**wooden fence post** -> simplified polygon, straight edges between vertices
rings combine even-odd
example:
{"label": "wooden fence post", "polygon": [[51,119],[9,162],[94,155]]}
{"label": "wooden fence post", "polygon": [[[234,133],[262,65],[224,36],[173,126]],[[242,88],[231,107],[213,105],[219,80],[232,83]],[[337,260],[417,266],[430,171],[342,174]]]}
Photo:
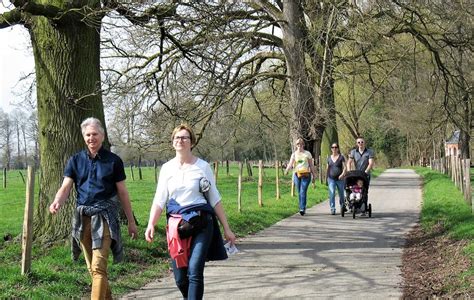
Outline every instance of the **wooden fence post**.
{"label": "wooden fence post", "polygon": [[3,188],[6,189],[7,185],[7,169],[5,168],[3,168]]}
{"label": "wooden fence post", "polygon": [[295,195],[295,186],[294,181],[293,179],[294,175],[295,174],[291,173],[291,193],[290,191],[291,197],[294,197]]}
{"label": "wooden fence post", "polygon": [[20,176],[22,180],[23,184],[27,184],[26,183],[24,176],[20,170],[19,172]]}
{"label": "wooden fence post", "polygon": [[230,175],[229,162],[230,161],[226,160],[226,173],[227,177]]}
{"label": "wooden fence post", "polygon": [[441,164],[442,173],[445,174],[446,174],[447,164],[447,159],[446,157],[442,157],[440,162]]}
{"label": "wooden fence post", "polygon": [[155,185],[158,181],[157,170],[157,163],[155,159],[154,162],[154,173]]}
{"label": "wooden fence post", "polygon": [[280,199],[280,195],[279,182],[279,162],[277,159],[275,162],[275,170],[276,186],[276,198],[277,200]]}
{"label": "wooden fence post", "polygon": [[31,259],[32,239],[33,235],[32,231],[33,227],[33,218],[34,186],[35,176],[34,171],[32,166],[29,166],[28,169],[25,207],[22,240],[22,259],[21,274],[24,275],[30,272],[31,266]]}
{"label": "wooden fence post", "polygon": [[130,165],[130,168],[132,180],[132,181],[136,180],[134,178],[133,165]]}
{"label": "wooden fence post", "polygon": [[252,171],[252,167],[248,160],[245,160],[245,164],[247,169],[247,175],[249,178],[253,177]]}
{"label": "wooden fence post", "polygon": [[238,166],[239,166],[238,183],[238,200],[237,198],[238,203],[237,204],[238,208],[238,212],[241,212],[241,207],[242,189],[242,181],[243,165],[241,161],[239,161]]}
{"label": "wooden fence post", "polygon": [[463,184],[461,179],[462,177],[461,162],[461,158],[457,157],[456,160],[456,176],[457,176],[456,180],[458,184],[459,185],[457,185],[461,192],[463,188],[462,185]]}
{"label": "wooden fence post", "polygon": [[452,163],[451,168],[452,176],[451,176],[455,186],[458,188],[459,188],[459,186],[457,180],[458,179],[457,174],[457,158],[453,156],[452,159]]}
{"label": "wooden fence post", "polygon": [[474,211],[474,207],[472,201],[472,196],[470,172],[470,159],[465,159],[464,161],[464,165],[465,173],[464,171],[465,190],[464,194],[466,203],[468,203],[473,209],[473,213]]}
{"label": "wooden fence post", "polygon": [[217,187],[218,175],[219,167],[219,163],[220,162],[216,161],[214,163],[214,171],[215,183]]}
{"label": "wooden fence post", "polygon": [[[319,180],[321,184],[325,183],[323,181],[323,173],[321,161],[321,156],[318,156],[317,159],[318,170]],[[313,161],[316,161],[316,157],[315,160]],[[314,163],[313,164],[314,166]]]}
{"label": "wooden fence post", "polygon": [[258,203],[261,208],[263,205],[262,199],[263,185],[263,161],[261,160],[259,160],[259,166],[258,164],[259,170],[258,187]]}

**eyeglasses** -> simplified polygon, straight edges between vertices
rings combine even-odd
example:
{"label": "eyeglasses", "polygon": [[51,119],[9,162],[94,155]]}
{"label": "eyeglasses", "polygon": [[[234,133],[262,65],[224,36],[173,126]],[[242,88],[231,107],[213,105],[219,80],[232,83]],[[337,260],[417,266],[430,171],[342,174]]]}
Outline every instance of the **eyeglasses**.
{"label": "eyeglasses", "polygon": [[335,149],[336,148],[340,148],[337,146],[332,146],[330,147]]}
{"label": "eyeglasses", "polygon": [[364,141],[357,141],[357,144],[364,144]]}
{"label": "eyeglasses", "polygon": [[178,141],[176,140],[180,140],[184,142],[185,142],[191,139],[189,136],[176,136],[175,135],[174,140]]}

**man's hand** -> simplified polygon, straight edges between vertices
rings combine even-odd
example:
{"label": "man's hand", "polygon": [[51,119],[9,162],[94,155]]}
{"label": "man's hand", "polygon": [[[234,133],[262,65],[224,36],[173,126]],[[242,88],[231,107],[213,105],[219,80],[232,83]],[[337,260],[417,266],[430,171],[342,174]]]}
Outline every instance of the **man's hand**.
{"label": "man's hand", "polygon": [[133,222],[129,222],[128,225],[128,230],[129,234],[132,239],[137,239],[138,235],[138,233],[136,225],[134,221]]}
{"label": "man's hand", "polygon": [[60,202],[56,200],[52,202],[49,208],[50,213],[55,214],[58,212],[61,207],[60,203],[58,203]]}

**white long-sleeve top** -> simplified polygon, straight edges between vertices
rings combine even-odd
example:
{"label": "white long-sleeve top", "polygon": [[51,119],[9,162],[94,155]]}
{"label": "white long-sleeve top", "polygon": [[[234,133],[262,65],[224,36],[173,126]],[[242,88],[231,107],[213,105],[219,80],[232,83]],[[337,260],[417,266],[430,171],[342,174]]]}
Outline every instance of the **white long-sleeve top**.
{"label": "white long-sleeve top", "polygon": [[194,164],[181,168],[177,158],[174,158],[164,164],[163,165],[160,171],[158,182],[153,202],[158,204],[161,209],[165,209],[167,201],[172,198],[182,206],[193,204],[205,204],[206,200],[203,195],[199,190],[199,184],[200,178],[205,177],[208,179],[211,185],[209,193],[209,204],[213,207],[222,199],[216,187],[215,180],[210,165],[205,161],[199,158],[198,158]]}

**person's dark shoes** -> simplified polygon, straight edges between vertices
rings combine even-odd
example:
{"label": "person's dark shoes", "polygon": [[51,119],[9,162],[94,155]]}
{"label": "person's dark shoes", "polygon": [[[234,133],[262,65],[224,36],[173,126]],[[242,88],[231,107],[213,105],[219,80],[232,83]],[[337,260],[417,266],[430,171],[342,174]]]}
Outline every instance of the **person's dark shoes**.
{"label": "person's dark shoes", "polygon": [[305,215],[305,211],[304,210],[300,210],[299,212],[301,216],[304,216]]}
{"label": "person's dark shoes", "polygon": [[331,210],[331,215],[335,215],[336,213],[336,211],[335,210]]}

